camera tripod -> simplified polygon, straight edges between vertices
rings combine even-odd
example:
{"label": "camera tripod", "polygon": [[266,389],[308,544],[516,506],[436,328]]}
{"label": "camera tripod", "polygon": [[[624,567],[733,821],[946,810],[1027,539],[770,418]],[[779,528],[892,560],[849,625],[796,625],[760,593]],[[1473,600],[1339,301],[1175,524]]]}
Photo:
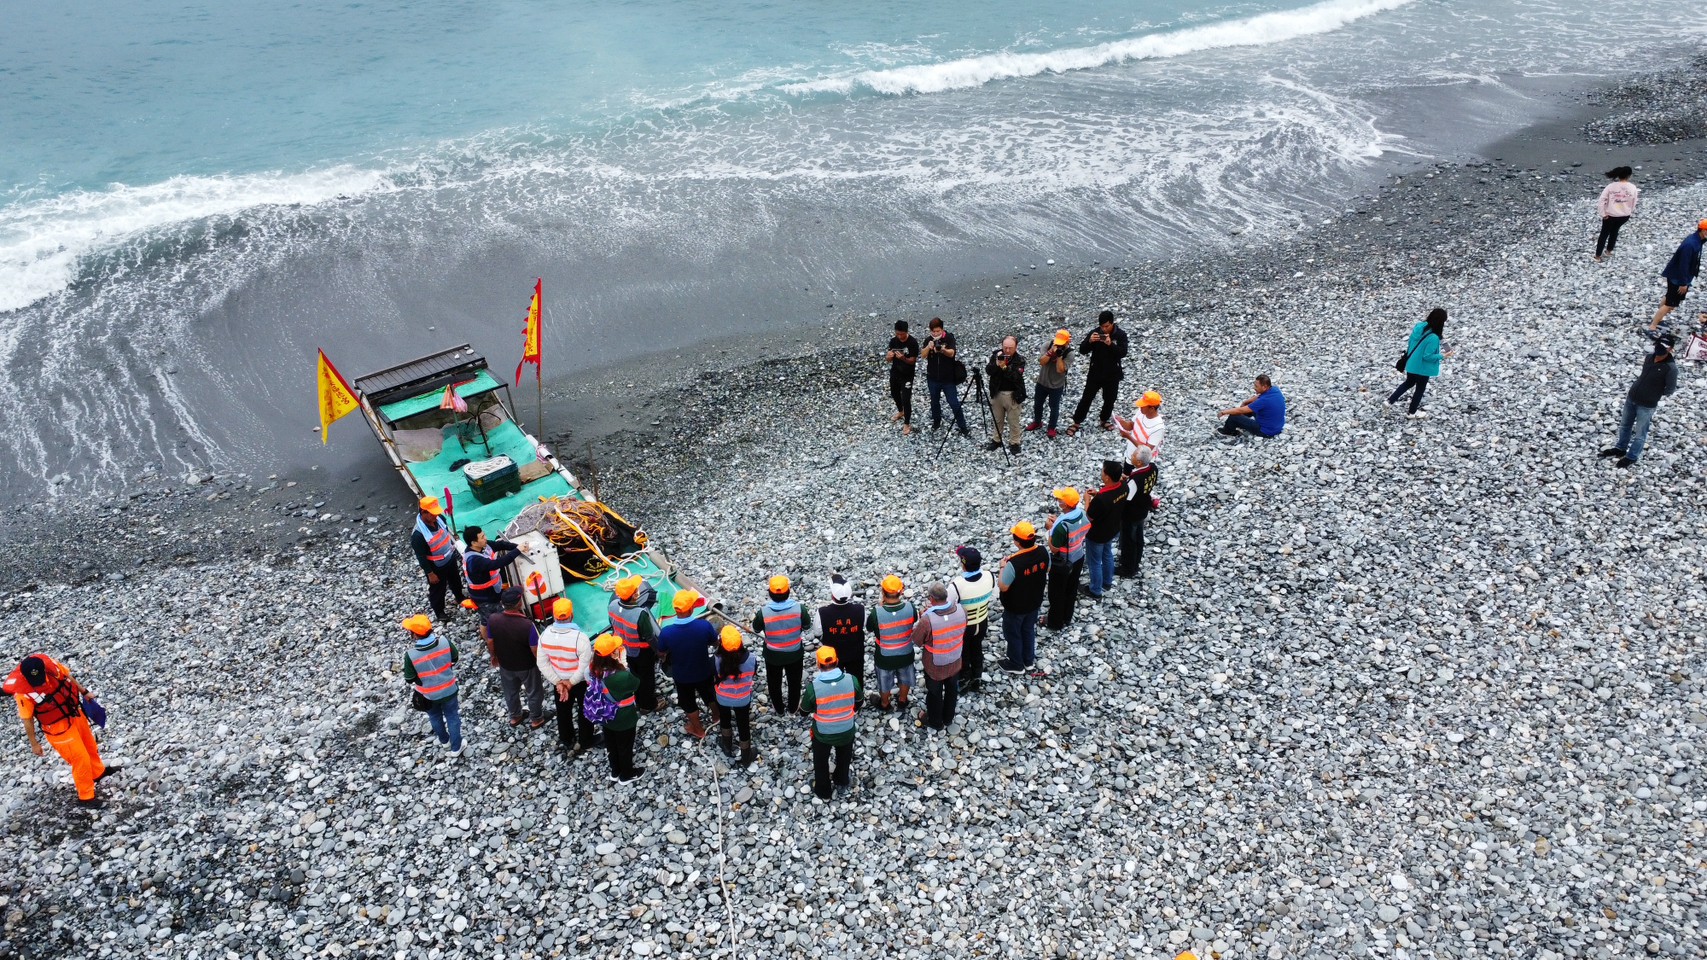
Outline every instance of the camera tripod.
{"label": "camera tripod", "polygon": [[[961,387],[959,398],[962,410],[967,406],[969,395],[976,399],[980,423],[986,436],[994,436],[989,397],[986,390],[981,370],[974,367],[968,370],[969,375],[967,380]],[[939,440],[937,451],[939,458],[946,445],[950,432],[946,430]],[[1011,461],[1013,455],[1004,442],[1002,449]]]}

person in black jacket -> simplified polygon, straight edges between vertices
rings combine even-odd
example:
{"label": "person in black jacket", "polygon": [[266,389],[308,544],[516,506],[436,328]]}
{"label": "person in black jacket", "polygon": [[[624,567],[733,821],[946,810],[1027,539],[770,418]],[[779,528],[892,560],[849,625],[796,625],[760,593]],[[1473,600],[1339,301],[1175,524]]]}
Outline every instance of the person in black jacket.
{"label": "person in black jacket", "polygon": [[1019,453],[1022,425],[1021,413],[1025,396],[1025,358],[1018,353],[1016,336],[1004,337],[1001,348],[993,353],[986,366],[991,408],[994,421],[994,438],[985,445],[987,450],[995,451],[1002,448],[1004,423],[1008,426],[1009,440],[1008,448],[1011,453]]}
{"label": "person in black jacket", "polygon": [[1119,461],[1110,460],[1103,463],[1100,479],[1102,486],[1091,496],[1086,512],[1091,526],[1086,539],[1087,563],[1090,584],[1082,589],[1090,598],[1100,600],[1108,589],[1112,587],[1115,574],[1114,547],[1122,529],[1125,488],[1122,467]]}
{"label": "person in black jacket", "polygon": [[1124,474],[1124,512],[1116,574],[1120,578],[1140,577],[1144,550],[1145,523],[1153,508],[1153,494],[1158,478],[1158,468],[1154,462],[1151,448],[1138,446],[1129,459]]}
{"label": "person in black jacket", "polygon": [[842,575],[836,574],[831,577],[829,589],[831,602],[818,608],[822,645],[833,648],[844,671],[864,685],[865,649],[864,645],[866,612],[864,606],[852,601],[853,587]]}
{"label": "person in black jacket", "polygon": [[894,323],[894,335],[888,344],[885,359],[890,363],[889,388],[891,397],[897,409],[891,421],[902,422],[904,435],[911,435],[912,398],[917,360],[920,353],[920,342],[910,336],[908,321],[899,320]]}
{"label": "person in black jacket", "polygon": [[[940,428],[943,420],[942,399],[945,395],[958,432],[966,436],[971,436],[962,411],[956,378],[956,362],[957,345],[953,334],[947,331],[940,316],[930,320],[929,333],[921,354],[926,359],[926,377],[931,406],[932,430]],[[842,660],[843,670],[847,673],[847,663]]]}
{"label": "person in black jacket", "polygon": [[1113,311],[1103,310],[1099,316],[1098,327],[1083,338],[1079,346],[1079,352],[1090,357],[1084,391],[1072,417],[1073,422],[1068,429],[1069,436],[1076,435],[1089,411],[1094,397],[1100,392],[1102,396],[1100,419],[1102,430],[1113,429],[1112,415],[1117,398],[1119,384],[1123,376],[1122,362],[1128,351],[1127,334],[1117,326]]}
{"label": "person in black jacket", "polygon": [[503,581],[501,571],[515,561],[521,554],[520,548],[512,542],[501,540],[488,541],[482,528],[471,525],[462,529],[467,548],[463,555],[463,569],[470,598],[474,600],[482,626],[482,637],[486,638],[485,625],[502,611]]}
{"label": "person in black jacket", "polygon": [[1641,372],[1628,391],[1623,408],[1618,438],[1614,446],[1601,451],[1599,457],[1618,457],[1615,467],[1627,468],[1639,462],[1652,419],[1660,400],[1675,392],[1677,379],[1676,365],[1672,353],[1676,341],[1672,334],[1663,334],[1655,341],[1652,354],[1644,359]]}

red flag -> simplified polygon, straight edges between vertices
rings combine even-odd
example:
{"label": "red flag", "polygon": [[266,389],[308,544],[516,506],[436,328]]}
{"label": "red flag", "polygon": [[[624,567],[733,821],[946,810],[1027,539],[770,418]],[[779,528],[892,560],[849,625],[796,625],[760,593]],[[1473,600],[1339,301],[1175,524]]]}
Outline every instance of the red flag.
{"label": "red flag", "polygon": [[465,414],[468,410],[467,402],[456,391],[456,384],[451,384],[446,387],[440,403],[438,409],[452,411]]}
{"label": "red flag", "polygon": [[536,278],[536,286],[528,312],[524,337],[524,348],[522,358],[518,364],[515,379],[519,386],[522,367],[530,362],[536,366],[536,380],[541,376],[541,322],[542,300],[542,278]]}

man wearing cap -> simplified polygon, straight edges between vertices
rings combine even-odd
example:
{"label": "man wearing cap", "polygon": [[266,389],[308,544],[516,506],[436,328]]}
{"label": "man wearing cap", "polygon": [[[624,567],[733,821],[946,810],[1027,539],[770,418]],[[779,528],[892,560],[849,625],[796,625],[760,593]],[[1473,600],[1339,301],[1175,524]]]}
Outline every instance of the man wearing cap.
{"label": "man wearing cap", "polygon": [[1089,521],[1083,508],[1079,491],[1072,486],[1053,490],[1053,496],[1063,511],[1051,522],[1049,536],[1050,557],[1049,574],[1049,607],[1047,620],[1041,624],[1058,631],[1072,623],[1080,581],[1085,562]]}
{"label": "man wearing cap", "polygon": [[1136,449],[1142,446],[1150,450],[1152,462],[1159,457],[1166,431],[1166,426],[1160,413],[1162,397],[1159,392],[1151,390],[1146,392],[1135,402],[1136,412],[1131,420],[1116,417],[1116,427],[1125,444],[1121,459],[1127,463]]}
{"label": "man wearing cap", "polygon": [[[832,788],[845,792],[851,785],[850,772],[855,736],[855,717],[862,690],[861,683],[841,670],[832,647],[820,647],[816,654],[818,673],[801,698],[801,709],[812,716],[812,738],[814,773],[813,786],[814,795],[825,801],[832,799]],[[835,754],[834,772],[830,767],[831,751]]]}
{"label": "man wearing cap", "polygon": [[995,578],[982,568],[981,554],[975,547],[961,545],[955,552],[961,567],[959,575],[949,579],[947,586],[949,597],[964,610],[967,622],[963,660],[957,684],[959,693],[977,692],[980,688],[984,669],[984,646],[989,630],[989,606],[995,592]]}
{"label": "man wearing cap", "polygon": [[523,723],[521,695],[524,690],[528,701],[526,717],[534,730],[544,725],[542,679],[537,664],[538,631],[534,623],[523,610],[523,591],[512,586],[501,593],[502,611],[487,622],[488,648],[494,666],[499,669],[501,686],[508,709],[511,727]]}
{"label": "man wearing cap", "polygon": [[456,646],[438,630],[427,617],[418,614],[402,620],[402,626],[415,639],[404,660],[404,679],[411,685],[413,705],[427,714],[432,733],[442,746],[447,747],[452,758],[461,757],[463,750],[456,664],[460,656]]}
{"label": "man wearing cap", "polygon": [[715,686],[712,650],[718,643],[717,629],[701,615],[707,608],[705,600],[696,590],[684,589],[677,592],[671,601],[675,616],[660,631],[657,647],[659,655],[668,668],[677,691],[678,702],[685,715],[685,731],[695,739],[704,739],[708,733],[701,719],[700,706],[715,710]]}
{"label": "man wearing cap", "polygon": [[891,697],[899,690],[898,703],[903,710],[908,706],[911,687],[915,684],[913,634],[917,621],[917,613],[913,604],[903,599],[904,583],[897,575],[887,575],[881,583],[882,600],[868,615],[867,629],[875,637],[877,646],[875,661],[879,695],[878,705],[885,714],[891,711]]}
{"label": "man wearing cap", "polygon": [[612,783],[629,784],[644,773],[644,768],[635,765],[635,749],[638,733],[639,711],[635,702],[640,682],[628,669],[624,658],[627,652],[620,638],[611,633],[603,633],[594,640],[594,659],[589,670],[590,677],[599,683],[616,707],[615,715],[603,725]]}
{"label": "man wearing cap", "polygon": [[1599,452],[1602,458],[1617,457],[1616,468],[1629,468],[1640,460],[1653,417],[1661,400],[1676,391],[1677,371],[1672,352],[1676,341],[1674,335],[1661,334],[1654,344],[1651,355],[1645,358],[1639,375],[1628,391],[1624,402],[1618,436],[1614,446]]}
{"label": "man wearing cap", "polygon": [[926,678],[926,709],[918,714],[917,722],[934,731],[939,731],[953,722],[958,699],[958,677],[961,669],[966,625],[966,614],[951,598],[945,584],[935,582],[927,590],[929,605],[919,618],[912,637],[913,643],[923,651],[923,665]]}
{"label": "man wearing cap", "polygon": [[1707,219],[1700,220],[1695,231],[1686,236],[1662,271],[1662,276],[1666,284],[1666,291],[1661,304],[1647,330],[1652,335],[1668,315],[1683,302],[1699,272],[1704,243],[1707,239]]}
{"label": "man wearing cap", "polygon": [[1043,429],[1042,412],[1046,400],[1050,409],[1050,417],[1045,435],[1053,440],[1057,435],[1060,405],[1066,381],[1066,374],[1071,358],[1071,334],[1069,330],[1062,329],[1057,331],[1050,345],[1039,358],[1039,366],[1035,381],[1036,393],[1034,400],[1033,420],[1025,427],[1026,431],[1031,432]]}
{"label": "man wearing cap", "polygon": [[573,619],[573,603],[568,597],[559,597],[552,604],[553,621],[539,633],[536,664],[544,683],[555,692],[556,715],[560,746],[578,757],[596,744],[595,729],[583,712],[588,672],[593,653],[590,640]]}
{"label": "man wearing cap", "polygon": [[[804,714],[800,708],[804,657],[804,637],[812,628],[811,612],[791,598],[791,585],[787,576],[772,576],[767,585],[770,600],[756,612],[752,621],[752,631],[765,639],[765,659],[768,691],[772,710],[779,714]],[[783,695],[785,678],[787,687],[786,700]]]}
{"label": "man wearing cap", "polygon": [[466,600],[460,575],[457,551],[450,527],[443,516],[443,509],[437,497],[422,497],[418,503],[418,513],[411,537],[411,545],[428,582],[428,594],[429,604],[440,623],[446,621],[445,593],[448,588],[460,602]]}
{"label": "man wearing cap", "polygon": [[992,354],[986,366],[991,408],[994,424],[994,438],[985,444],[987,450],[994,451],[1002,448],[1005,425],[1007,429],[1009,453],[1018,453],[1020,449],[1022,411],[1025,394],[1025,358],[1017,353],[1017,338],[1009,336],[1003,339],[1001,347]]}
{"label": "man wearing cap", "polygon": [[939,429],[942,423],[941,398],[945,395],[958,433],[971,436],[963,415],[955,377],[957,348],[954,336],[947,331],[940,317],[931,319],[929,337],[924,346],[922,354],[926,361],[926,376],[931,405],[932,429]]}
{"label": "man wearing cap", "polygon": [[1,685],[6,693],[12,694],[32,753],[39,757],[45,754],[37,734],[38,725],[48,742],[70,767],[79,806],[98,807],[104,804],[96,797],[96,782],[119,768],[103,762],[88,719],[84,711],[84,699],[88,694],[72,676],[68,668],[41,652],[24,657]]}
{"label": "man wearing cap", "polygon": [[1067,431],[1070,436],[1076,435],[1088,415],[1094,398],[1100,393],[1102,397],[1099,421],[1105,431],[1113,428],[1112,417],[1123,372],[1123,361],[1128,351],[1128,339],[1125,331],[1117,326],[1114,312],[1104,309],[1099,315],[1098,326],[1080,339],[1079,352],[1090,357],[1084,390],[1073,415],[1073,422]]}
{"label": "man wearing cap", "polygon": [[1273,386],[1268,374],[1259,374],[1253,384],[1256,393],[1240,406],[1219,411],[1218,415],[1227,418],[1217,431],[1221,436],[1236,437],[1242,432],[1270,438],[1281,435],[1285,424],[1285,399],[1279,388]]}
{"label": "man wearing cap", "polygon": [[1144,550],[1145,523],[1154,506],[1153,492],[1157,482],[1159,469],[1151,459],[1151,451],[1146,447],[1137,447],[1129,459],[1123,477],[1122,527],[1116,575],[1123,578],[1131,578],[1140,576]]}
{"label": "man wearing cap", "polygon": [[834,649],[842,669],[863,685],[865,656],[864,645],[866,614],[864,605],[852,601],[853,590],[851,584],[839,574],[833,574],[829,585],[830,603],[818,607],[818,621],[822,644]]}
{"label": "man wearing cap", "polygon": [[897,408],[891,421],[902,423],[904,435],[911,435],[912,395],[915,381],[916,365],[920,352],[919,342],[910,336],[908,321],[896,320],[894,327],[894,335],[889,342],[885,358],[890,364],[889,385],[890,395]]}
{"label": "man wearing cap", "polygon": [[1028,521],[1020,521],[1010,528],[1015,550],[1002,560],[997,573],[997,582],[1003,605],[1003,633],[1008,655],[999,666],[1008,673],[1020,673],[1035,666],[1035,635],[1038,613],[1042,606],[1050,562],[1049,553],[1039,541],[1034,526]]}
{"label": "man wearing cap", "polygon": [[1089,527],[1085,541],[1086,565],[1089,572],[1087,591],[1091,598],[1099,600],[1112,587],[1115,575],[1114,547],[1122,528],[1125,488],[1120,462],[1110,460],[1103,463],[1100,479],[1101,486],[1092,496],[1086,511]]}
{"label": "man wearing cap", "polygon": [[642,713],[650,713],[658,709],[657,690],[656,652],[653,648],[658,635],[659,627],[652,608],[656,597],[655,591],[641,576],[633,575],[620,580],[612,587],[613,597],[607,608],[610,630],[625,645],[627,667],[640,685],[636,695],[637,709]]}
{"label": "man wearing cap", "polygon": [[480,527],[471,525],[462,529],[466,547],[461,561],[469,597],[475,601],[484,632],[485,624],[502,610],[503,583],[501,571],[519,557],[521,552],[516,544],[504,540],[489,541]]}

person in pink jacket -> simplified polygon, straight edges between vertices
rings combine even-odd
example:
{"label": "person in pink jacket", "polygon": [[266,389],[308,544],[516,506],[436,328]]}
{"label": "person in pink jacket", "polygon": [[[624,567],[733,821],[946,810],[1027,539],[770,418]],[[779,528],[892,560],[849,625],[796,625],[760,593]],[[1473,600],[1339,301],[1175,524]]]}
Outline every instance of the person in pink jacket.
{"label": "person in pink jacket", "polygon": [[1639,189],[1629,181],[1633,172],[1630,166],[1619,166],[1607,172],[1606,176],[1612,181],[1602,190],[1597,205],[1602,224],[1595,246],[1595,261],[1600,262],[1614,251],[1619,231],[1632,215],[1638,202]]}

